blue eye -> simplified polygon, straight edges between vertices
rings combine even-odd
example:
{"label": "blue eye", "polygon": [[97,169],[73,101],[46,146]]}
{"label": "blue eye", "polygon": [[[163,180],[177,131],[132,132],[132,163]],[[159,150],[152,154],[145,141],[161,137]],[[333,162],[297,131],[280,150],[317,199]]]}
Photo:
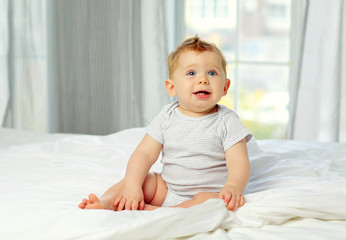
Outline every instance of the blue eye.
{"label": "blue eye", "polygon": [[210,71],[208,74],[211,76],[215,76],[216,74],[216,72],[214,71]]}
{"label": "blue eye", "polygon": [[187,75],[194,76],[195,74],[195,72],[193,71],[191,71],[187,73]]}

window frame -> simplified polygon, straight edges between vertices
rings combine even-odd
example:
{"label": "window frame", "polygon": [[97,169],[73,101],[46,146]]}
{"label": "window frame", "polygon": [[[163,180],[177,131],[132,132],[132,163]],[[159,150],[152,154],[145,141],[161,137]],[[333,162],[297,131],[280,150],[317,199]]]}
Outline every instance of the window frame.
{"label": "window frame", "polygon": [[[241,16],[242,9],[241,0],[235,0],[236,2],[237,9],[235,32],[236,36],[234,50],[234,58],[227,60],[227,64],[232,67],[232,85],[233,93],[232,98],[235,112],[239,111],[239,100],[241,80],[240,71],[240,66],[271,66],[275,67],[280,66],[287,67],[288,71],[288,77],[287,75],[288,83],[286,89],[291,99],[291,81],[292,76],[296,71],[296,67],[292,62],[298,51],[297,47],[299,43],[292,32],[296,29],[294,25],[298,23],[295,19],[297,14],[294,10],[297,4],[295,0],[290,0],[290,8],[287,16],[289,17],[290,22],[289,39],[290,43],[289,47],[288,60],[249,60],[240,58],[241,31],[240,27],[242,14]],[[173,21],[177,20],[175,29],[171,31],[169,38],[174,40],[170,42],[170,51],[182,41],[183,41],[186,35],[185,16],[185,1],[166,0],[169,2],[167,9],[174,10],[173,17]],[[290,108],[291,100],[290,98],[287,108],[289,118],[285,124],[286,130],[284,138],[288,138],[289,136]],[[168,23],[172,21],[172,18],[168,18]],[[175,8],[172,8],[173,4]]]}

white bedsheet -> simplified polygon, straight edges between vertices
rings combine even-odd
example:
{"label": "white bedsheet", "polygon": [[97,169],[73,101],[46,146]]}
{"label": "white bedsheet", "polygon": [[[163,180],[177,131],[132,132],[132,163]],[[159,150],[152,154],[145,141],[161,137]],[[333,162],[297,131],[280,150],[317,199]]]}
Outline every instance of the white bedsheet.
{"label": "white bedsheet", "polygon": [[[15,131],[0,129],[0,239],[170,239],[346,239],[346,144],[326,143],[307,143],[291,141],[279,141],[269,140],[250,143],[249,148],[251,161],[252,175],[246,191],[246,205],[235,212],[227,211],[222,201],[214,199],[197,206],[187,209],[162,208],[154,211],[130,211],[116,212],[105,210],[82,210],[77,207],[78,203],[91,192],[100,195],[123,176],[128,158],[143,135],[143,129],[131,129],[107,136],[67,135],[40,135],[20,134],[18,139]],[[153,171],[160,171],[161,166],[159,162],[153,167]],[[10,139],[10,146],[6,146],[6,139]]]}

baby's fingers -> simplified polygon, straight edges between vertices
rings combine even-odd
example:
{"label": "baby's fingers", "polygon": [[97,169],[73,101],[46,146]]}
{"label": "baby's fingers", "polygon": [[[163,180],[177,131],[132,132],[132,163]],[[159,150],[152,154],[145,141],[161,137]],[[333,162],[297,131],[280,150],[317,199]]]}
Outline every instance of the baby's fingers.
{"label": "baby's fingers", "polygon": [[228,205],[232,197],[232,193],[231,192],[227,192],[223,194],[222,193],[222,198],[226,204],[227,205]]}
{"label": "baby's fingers", "polygon": [[241,207],[245,204],[245,200],[244,196],[240,196],[234,195],[228,205],[227,204],[227,209],[233,211],[234,211],[240,207]]}
{"label": "baby's fingers", "polygon": [[144,210],[145,204],[144,200],[142,200],[141,202],[140,200],[139,206],[139,210]]}
{"label": "baby's fingers", "polygon": [[131,207],[132,208],[128,210],[138,210],[138,203],[139,202],[135,201],[133,202],[132,202]]}
{"label": "baby's fingers", "polygon": [[118,206],[117,211],[121,211],[125,209],[126,201],[126,199],[124,198],[122,198],[119,203]]}
{"label": "baby's fingers", "polygon": [[122,196],[120,195],[114,200],[113,204],[116,208],[117,206],[120,202],[122,198]]}
{"label": "baby's fingers", "polygon": [[237,197],[234,193],[232,196],[231,194],[231,198],[226,207],[227,207],[228,210],[234,211],[237,206]]}
{"label": "baby's fingers", "polygon": [[240,207],[244,206],[245,202],[245,200],[244,196],[241,196],[239,206]]}

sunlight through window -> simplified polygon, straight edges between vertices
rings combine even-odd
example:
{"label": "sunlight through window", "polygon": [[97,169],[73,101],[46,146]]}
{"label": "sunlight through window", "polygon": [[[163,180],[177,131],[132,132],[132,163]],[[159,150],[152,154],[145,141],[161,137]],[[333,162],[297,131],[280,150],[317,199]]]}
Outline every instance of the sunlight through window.
{"label": "sunlight through window", "polygon": [[289,119],[288,108],[289,101],[288,84],[290,68],[290,46],[291,24],[291,0],[185,0],[185,20],[186,38],[198,34],[201,38],[215,43],[223,52],[228,63],[228,76],[231,80],[231,87],[227,96],[219,102],[238,112],[242,121],[253,133],[257,139],[275,138],[282,139],[286,137],[287,124]]}

